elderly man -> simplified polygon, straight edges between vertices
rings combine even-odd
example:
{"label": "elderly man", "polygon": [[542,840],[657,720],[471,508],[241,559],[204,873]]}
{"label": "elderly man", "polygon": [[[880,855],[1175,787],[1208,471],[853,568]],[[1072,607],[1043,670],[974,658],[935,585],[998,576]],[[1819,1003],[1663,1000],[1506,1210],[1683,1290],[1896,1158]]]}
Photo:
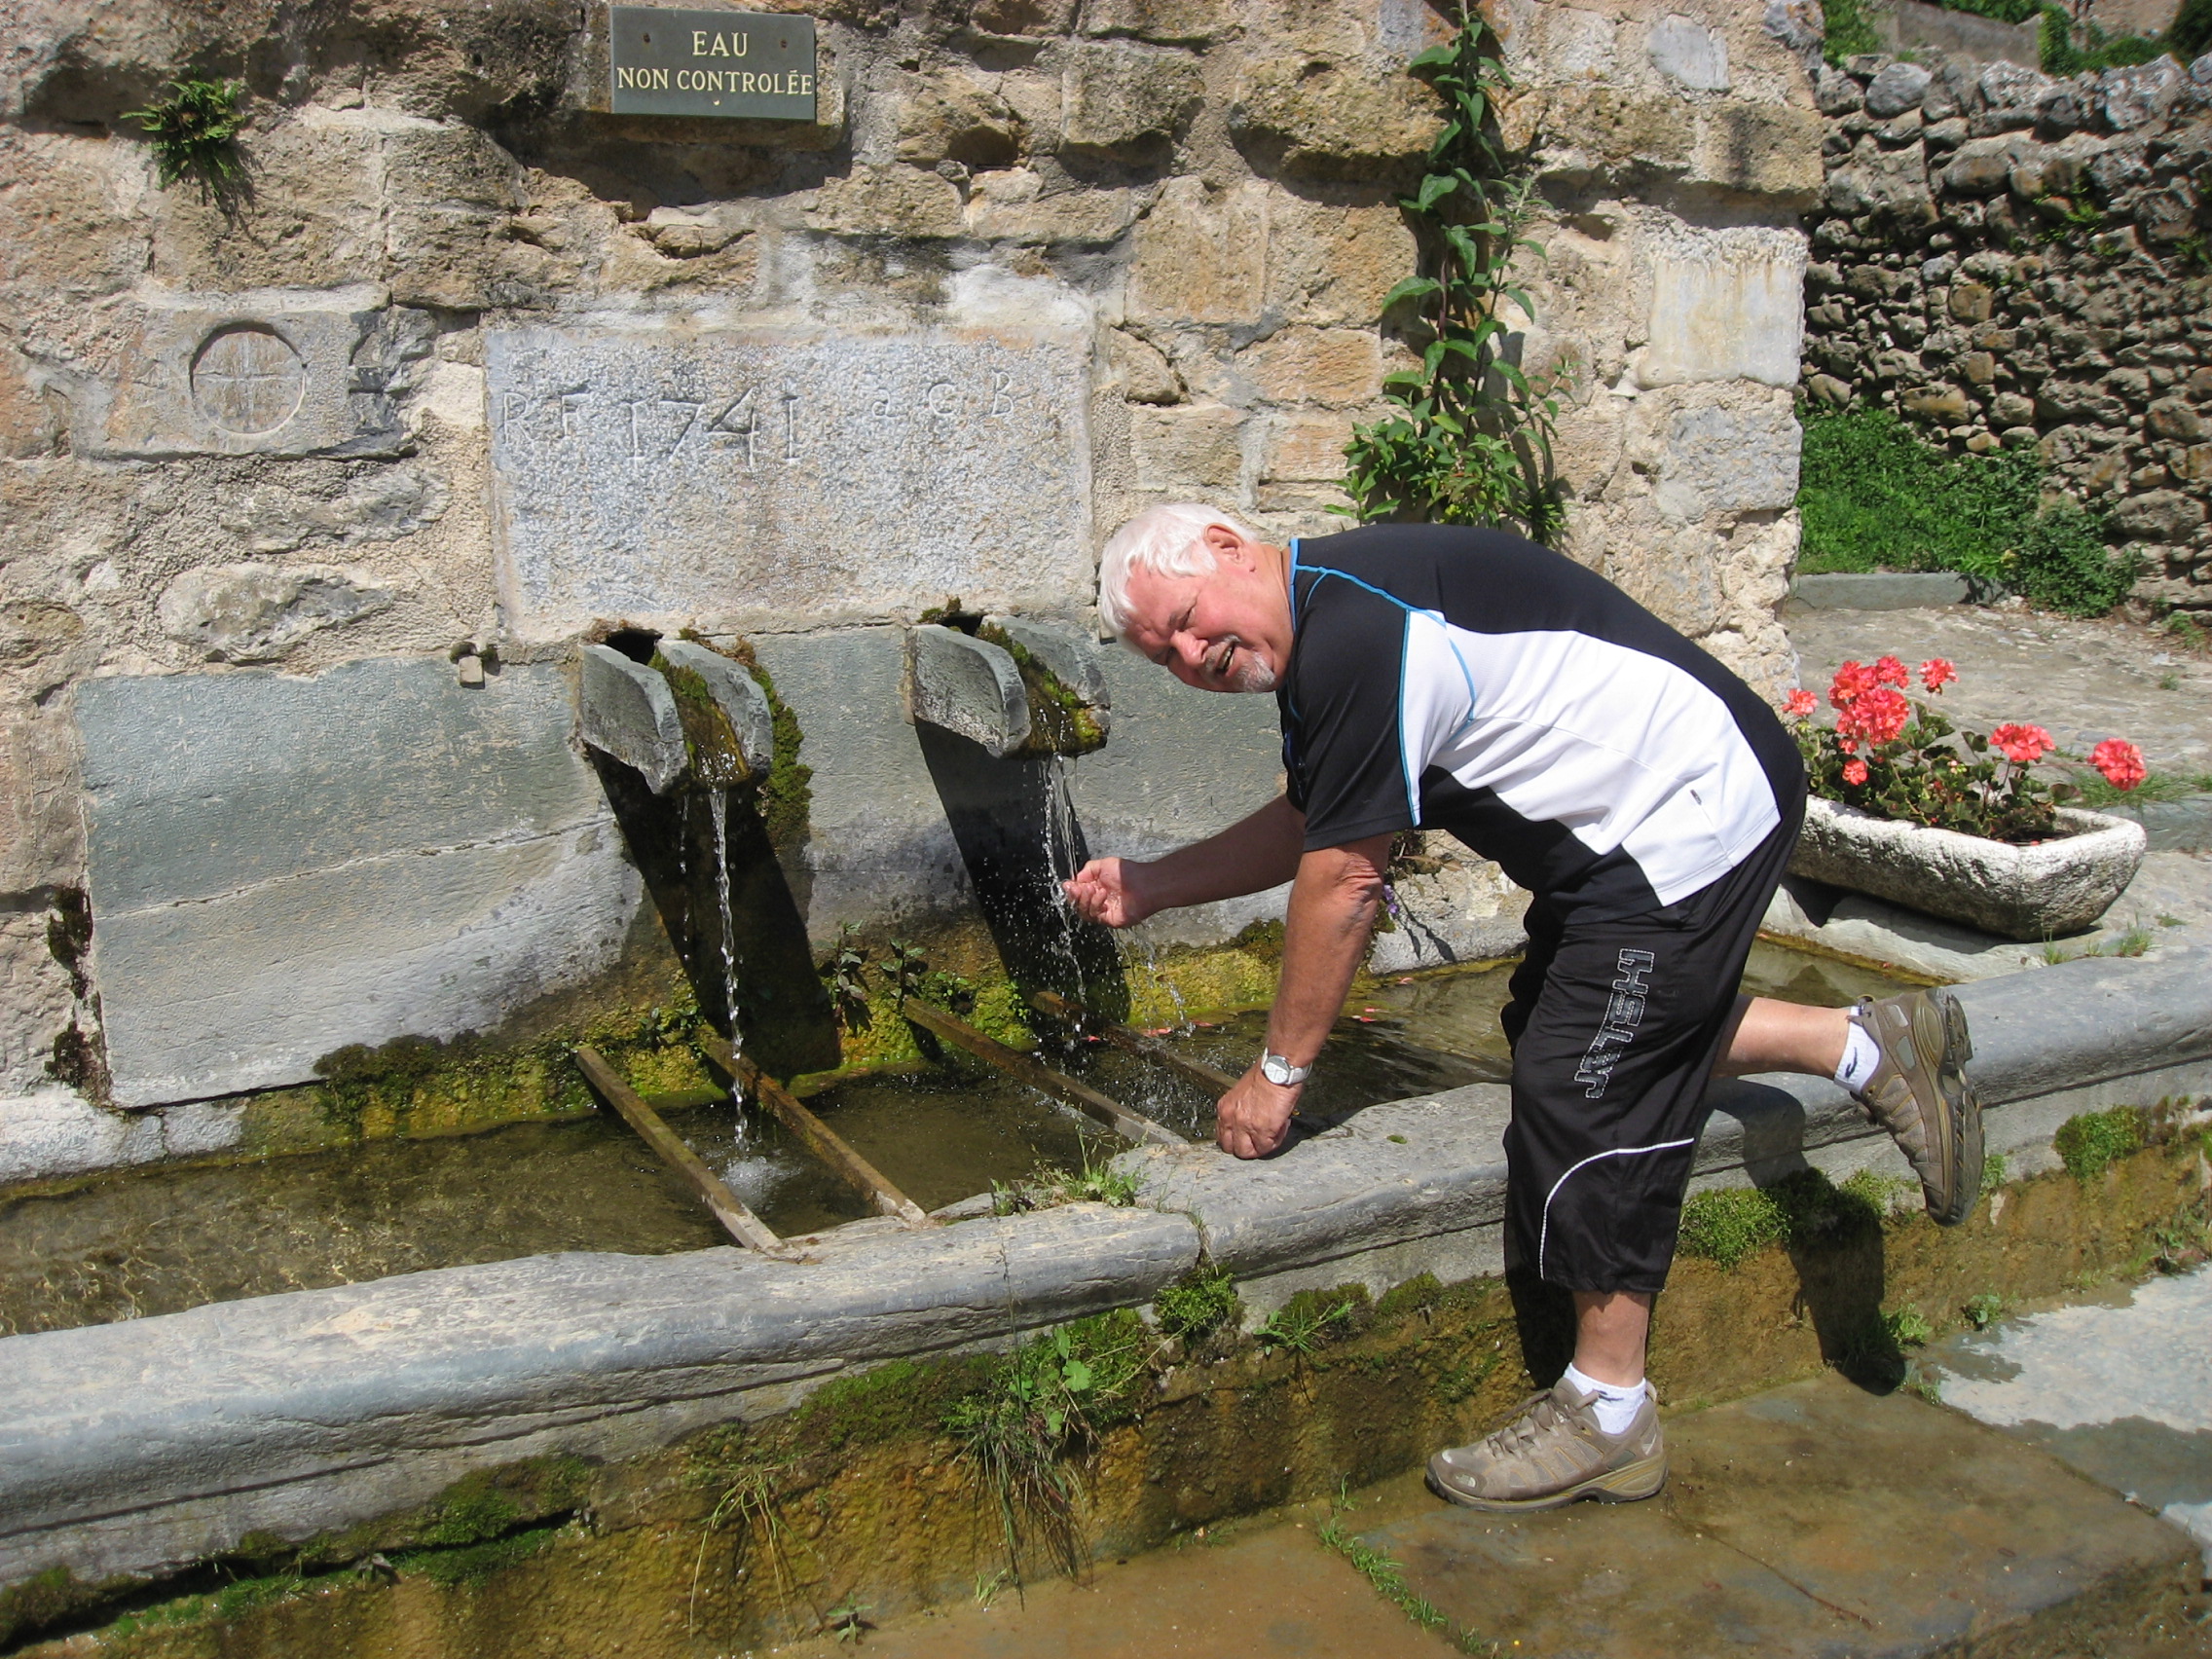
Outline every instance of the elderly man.
{"label": "elderly man", "polygon": [[1394,835],[1416,827],[1448,830],[1530,891],[1529,946],[1501,1021],[1513,1051],[1506,1262],[1572,1294],[1577,1335],[1573,1364],[1504,1429],[1430,1459],[1429,1484],[1452,1501],[1497,1511],[1649,1496],[1665,1482],[1665,1448],[1644,1368],[1650,1304],[1667,1277],[1711,1073],[1788,1071],[1834,1077],[1891,1132],[1918,1174],[1935,1220],[1955,1225],[1972,1210],[1983,1158],[1979,1110],[1963,1071],[1972,1050],[1957,1001],[1925,991],[1841,1009],[1812,1009],[1738,995],[1744,961],[1795,841],[1805,801],[1802,763],[1789,735],[1751,688],[1604,580],[1564,557],[1505,533],[1436,526],[1374,526],[1278,547],[1203,505],[1158,505],[1118,531],[1102,555],[1100,611],[1123,642],[1197,689],[1277,696],[1288,790],[1229,830],[1155,861],[1093,860],[1066,885],[1081,914],[1118,928],[1167,908],[1253,893],[1291,879],[1280,983],[1263,1053],[1218,1105],[1218,1144],[1243,1159],[1277,1150],[1371,937]]}

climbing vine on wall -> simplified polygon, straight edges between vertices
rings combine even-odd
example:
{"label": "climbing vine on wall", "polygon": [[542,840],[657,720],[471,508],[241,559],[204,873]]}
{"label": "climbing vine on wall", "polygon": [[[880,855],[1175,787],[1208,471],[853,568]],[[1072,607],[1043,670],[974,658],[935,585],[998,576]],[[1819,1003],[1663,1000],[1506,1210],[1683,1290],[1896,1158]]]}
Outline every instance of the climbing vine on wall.
{"label": "climbing vine on wall", "polygon": [[1422,350],[1420,366],[1384,377],[1384,396],[1397,407],[1382,421],[1356,428],[1346,451],[1348,512],[1363,522],[1388,520],[1517,527],[1548,545],[1564,531],[1563,490],[1553,468],[1553,442],[1563,376],[1525,374],[1507,314],[1509,305],[1532,319],[1535,308],[1512,274],[1520,256],[1543,258],[1544,249],[1524,234],[1535,212],[1533,186],[1515,172],[1496,133],[1495,99],[1509,86],[1493,31],[1465,5],[1455,40],[1424,53],[1411,64],[1446,101],[1446,124],[1432,145],[1418,191],[1400,200],[1420,242],[1420,269],[1386,295],[1384,309],[1409,303],[1419,318],[1410,337]]}

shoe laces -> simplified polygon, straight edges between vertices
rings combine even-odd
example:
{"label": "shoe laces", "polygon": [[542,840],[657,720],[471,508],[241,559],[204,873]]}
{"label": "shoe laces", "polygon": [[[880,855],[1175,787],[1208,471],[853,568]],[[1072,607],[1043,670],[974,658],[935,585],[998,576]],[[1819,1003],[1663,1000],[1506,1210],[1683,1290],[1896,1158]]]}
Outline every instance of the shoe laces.
{"label": "shoe laces", "polygon": [[1542,1436],[1568,1422],[1568,1415],[1562,1410],[1555,1394],[1548,1390],[1530,1396],[1515,1419],[1486,1438],[1486,1445],[1494,1456],[1507,1457],[1531,1448]]}

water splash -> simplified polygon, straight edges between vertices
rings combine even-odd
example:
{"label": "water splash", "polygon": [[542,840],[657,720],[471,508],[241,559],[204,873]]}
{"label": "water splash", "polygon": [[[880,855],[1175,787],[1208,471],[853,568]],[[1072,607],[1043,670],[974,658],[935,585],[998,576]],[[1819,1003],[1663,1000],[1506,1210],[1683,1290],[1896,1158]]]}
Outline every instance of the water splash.
{"label": "water splash", "polygon": [[1090,996],[1078,946],[1078,930],[1081,920],[1062,884],[1076,873],[1075,856],[1078,840],[1070,773],[1073,763],[1068,756],[1051,755],[1042,777],[1046,794],[1047,866],[1046,880],[1049,908],[1057,923],[1056,953],[1066,961],[1074,999],[1087,1004]]}
{"label": "water splash", "polygon": [[[706,791],[712,827],[725,1012],[733,1058],[742,1052],[742,1034],[738,1012],[738,975],[733,937],[734,928],[727,842],[728,794],[723,789]],[[729,1083],[740,1141],[744,1138],[743,1085],[734,1072]]]}

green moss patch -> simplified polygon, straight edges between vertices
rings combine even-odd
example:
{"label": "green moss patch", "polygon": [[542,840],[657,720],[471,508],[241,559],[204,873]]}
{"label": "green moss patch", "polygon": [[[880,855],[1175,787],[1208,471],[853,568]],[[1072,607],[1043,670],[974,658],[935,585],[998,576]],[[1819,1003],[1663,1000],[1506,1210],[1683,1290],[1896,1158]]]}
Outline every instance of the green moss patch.
{"label": "green moss patch", "polygon": [[2065,1122],[2053,1136],[2053,1147],[2069,1173],[2084,1184],[2104,1174],[2114,1162],[2145,1146],[2150,1134],[2149,1116],[2139,1108],[2120,1107],[2111,1110],[2080,1115]]}

